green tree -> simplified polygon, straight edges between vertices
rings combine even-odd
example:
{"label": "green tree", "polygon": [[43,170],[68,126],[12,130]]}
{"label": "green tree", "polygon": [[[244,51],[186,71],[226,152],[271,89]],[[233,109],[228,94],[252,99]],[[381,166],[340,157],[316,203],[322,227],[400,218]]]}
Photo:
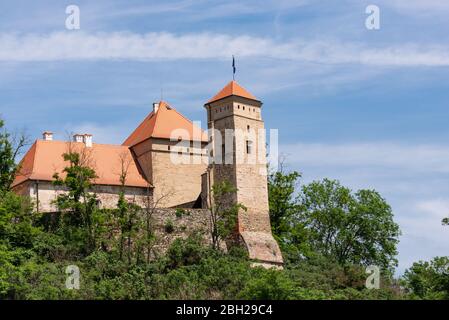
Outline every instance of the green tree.
{"label": "green tree", "polygon": [[79,241],[84,242],[84,250],[88,253],[92,251],[97,245],[96,241],[98,228],[96,228],[102,221],[102,211],[98,209],[98,201],[95,193],[92,192],[92,182],[97,177],[94,169],[91,168],[87,150],[82,150],[78,152],[70,149],[68,153],[63,154],[64,161],[68,162],[68,166],[63,169],[63,177],[58,173],[54,173],[54,184],[65,188],[68,192],[57,195],[55,203],[62,214],[62,227],[68,235],[70,233]]}
{"label": "green tree", "polygon": [[260,300],[288,300],[294,298],[294,284],[285,272],[271,269],[270,270],[261,269],[254,271],[254,275],[246,284],[246,285],[240,293],[238,297],[243,299]]}
{"label": "green tree", "polygon": [[140,207],[134,203],[127,202],[122,191],[119,198],[117,209],[118,217],[118,224],[120,228],[119,247],[119,255],[121,260],[126,250],[126,254],[128,265],[131,265],[134,254],[136,257],[136,263],[138,263],[142,253],[142,245],[146,242],[142,235],[143,227],[143,221]]}
{"label": "green tree", "polygon": [[4,128],[4,121],[0,118],[0,192],[9,191],[17,173],[19,170],[20,166],[16,164],[15,160],[18,155],[26,143],[26,139],[24,135],[22,135],[16,139],[7,131]]}
{"label": "green tree", "polygon": [[282,169],[271,173],[268,177],[269,207],[269,211],[273,235],[276,239],[281,247],[284,259],[288,263],[296,263],[305,255],[310,257],[311,251],[307,237],[307,231],[303,223],[295,219],[300,209],[299,201],[295,195],[298,185],[298,181],[301,175],[298,171],[286,172]]}
{"label": "green tree", "polygon": [[29,198],[19,196],[11,192],[7,192],[3,196],[0,202],[0,241],[12,247],[32,248],[33,241],[40,231],[37,227],[33,226],[33,205]]}
{"label": "green tree", "polygon": [[229,182],[225,180],[212,186],[211,194],[212,202],[210,205],[210,218],[211,224],[210,231],[212,242],[212,247],[217,250],[220,249],[222,241],[228,240],[235,233],[236,229],[237,217],[239,210],[246,210],[246,208],[242,205],[233,201],[232,196],[237,189]]}
{"label": "green tree", "polygon": [[0,200],[0,299],[21,299],[20,292],[26,281],[24,274],[24,266],[28,260],[32,259],[36,256],[33,250],[36,242],[42,233],[41,229],[34,226],[34,218],[33,206],[29,198],[19,196],[11,192],[4,192]]}
{"label": "green tree", "polygon": [[331,257],[341,264],[352,263],[366,265],[374,264],[386,270],[390,270],[398,264],[396,259],[398,238],[400,234],[399,226],[394,222],[391,208],[383,198],[374,190],[360,190],[353,194],[350,189],[340,185],[338,181],[325,179],[321,181],[315,181],[303,187],[299,198],[301,210],[291,222],[304,225],[308,232],[308,242],[315,252]]}
{"label": "green tree", "polygon": [[449,299],[449,257],[436,257],[429,262],[425,261],[415,262],[410,269],[406,270],[403,277],[403,282],[405,286],[411,293],[415,297],[423,299]]}
{"label": "green tree", "polygon": [[290,222],[293,215],[299,211],[299,206],[294,196],[298,180],[301,176],[299,172],[294,171],[290,173],[285,173],[281,171],[277,171],[270,174],[268,178],[269,208],[270,218],[273,232],[276,236],[281,237],[290,230],[291,227]]}

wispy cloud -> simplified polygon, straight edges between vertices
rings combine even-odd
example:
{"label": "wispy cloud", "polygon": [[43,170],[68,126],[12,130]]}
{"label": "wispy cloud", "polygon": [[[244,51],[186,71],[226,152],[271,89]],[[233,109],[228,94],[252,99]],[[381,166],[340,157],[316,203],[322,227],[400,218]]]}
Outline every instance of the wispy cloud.
{"label": "wispy cloud", "polygon": [[93,135],[93,139],[95,143],[105,144],[121,144],[130,133],[127,131],[125,126],[115,125],[111,125],[107,126],[93,123],[81,123],[83,124],[71,125],[66,125],[67,129],[65,133],[65,136],[59,135],[59,139],[71,138],[66,135],[70,135],[72,133],[82,133],[80,134],[88,133]]}
{"label": "wispy cloud", "polygon": [[449,147],[436,145],[410,145],[386,142],[374,142],[376,143],[336,144],[313,144],[301,143],[282,146],[283,153],[290,154],[289,160],[302,165],[325,166],[338,166],[355,167],[362,166],[399,168],[407,170],[433,172],[438,172],[449,173]]}
{"label": "wispy cloud", "polygon": [[430,14],[428,13],[437,14],[446,14],[449,10],[449,2],[446,0],[428,0],[424,1],[420,0],[381,0],[380,5],[392,7],[403,13],[409,13],[411,12],[415,14]]}
{"label": "wispy cloud", "polygon": [[449,200],[447,199],[434,199],[432,200],[424,201],[417,203],[416,207],[419,211],[426,212],[430,214],[436,218],[436,219],[441,220],[446,217],[449,217]]}
{"label": "wispy cloud", "polygon": [[57,32],[49,34],[0,34],[0,61],[43,61],[113,59],[136,60],[214,59],[228,59],[233,53],[243,57],[264,57],[327,64],[357,64],[391,66],[449,66],[449,47],[438,45],[429,45],[424,48],[413,44],[407,44],[373,48],[360,43],[346,43],[338,41],[311,41],[293,40],[286,42],[278,42],[268,38],[243,35],[237,37],[225,34],[197,33],[178,35],[171,33],[150,33],[146,34],[126,33],[100,33],[94,34]]}

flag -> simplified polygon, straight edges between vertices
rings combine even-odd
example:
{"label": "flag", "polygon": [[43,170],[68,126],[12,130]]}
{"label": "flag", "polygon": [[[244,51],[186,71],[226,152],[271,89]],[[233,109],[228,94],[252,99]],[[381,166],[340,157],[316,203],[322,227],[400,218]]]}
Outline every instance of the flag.
{"label": "flag", "polygon": [[233,69],[233,80],[235,78],[236,68],[235,63],[235,59],[233,55],[232,65]]}

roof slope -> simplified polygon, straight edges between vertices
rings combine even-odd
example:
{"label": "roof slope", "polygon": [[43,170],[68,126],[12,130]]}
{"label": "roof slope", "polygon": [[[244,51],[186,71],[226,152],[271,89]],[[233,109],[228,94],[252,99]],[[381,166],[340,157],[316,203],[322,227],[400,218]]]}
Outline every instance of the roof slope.
{"label": "roof slope", "polygon": [[13,183],[13,187],[27,180],[33,180],[54,181],[53,176],[56,171],[63,176],[62,171],[69,164],[63,160],[63,154],[69,151],[70,148],[76,152],[83,154],[88,160],[90,166],[95,170],[98,177],[93,183],[100,185],[121,185],[120,178],[122,158],[128,167],[127,175],[126,186],[141,187],[146,187],[150,185],[139,172],[136,164],[128,147],[117,145],[95,144],[89,148],[85,147],[84,143],[57,141],[53,141],[37,140],[25,155],[21,162],[21,167],[17,176]]}
{"label": "roof slope", "polygon": [[150,138],[161,138],[168,139],[180,137],[185,140],[198,141],[202,141],[207,142],[208,140],[206,133],[165,102],[161,101],[156,112],[151,112],[143,121],[125,141],[122,145],[133,146]]}
{"label": "roof slope", "polygon": [[258,101],[258,99],[235,81],[234,80],[230,82],[218,93],[205,104],[208,104],[214,102],[233,95],[243,97],[249,99]]}

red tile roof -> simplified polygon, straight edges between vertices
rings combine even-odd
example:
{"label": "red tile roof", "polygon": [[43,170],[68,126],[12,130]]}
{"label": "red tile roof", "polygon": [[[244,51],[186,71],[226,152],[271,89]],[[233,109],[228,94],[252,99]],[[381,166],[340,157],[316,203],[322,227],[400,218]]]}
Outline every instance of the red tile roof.
{"label": "red tile roof", "polygon": [[249,99],[258,101],[258,99],[235,81],[231,81],[218,93],[205,104],[208,104],[214,102],[233,95],[243,97]]}
{"label": "red tile roof", "polygon": [[122,145],[132,146],[151,138],[159,138],[168,139],[180,137],[185,140],[198,141],[200,140],[204,142],[208,142],[207,134],[164,101],[160,101],[157,112],[151,112],[143,121],[125,141]]}
{"label": "red tile roof", "polygon": [[63,160],[63,154],[69,151],[69,146],[77,152],[83,152],[88,155],[89,163],[96,172],[98,177],[93,183],[103,185],[121,185],[119,177],[121,172],[121,159],[125,158],[129,165],[126,186],[139,187],[146,187],[150,185],[139,172],[136,164],[128,147],[117,145],[95,144],[89,148],[85,147],[84,143],[75,142],[55,141],[37,140],[25,155],[21,162],[21,168],[13,184],[14,187],[28,180],[33,180],[54,181],[53,176],[56,171],[63,177],[62,171],[69,164]]}

